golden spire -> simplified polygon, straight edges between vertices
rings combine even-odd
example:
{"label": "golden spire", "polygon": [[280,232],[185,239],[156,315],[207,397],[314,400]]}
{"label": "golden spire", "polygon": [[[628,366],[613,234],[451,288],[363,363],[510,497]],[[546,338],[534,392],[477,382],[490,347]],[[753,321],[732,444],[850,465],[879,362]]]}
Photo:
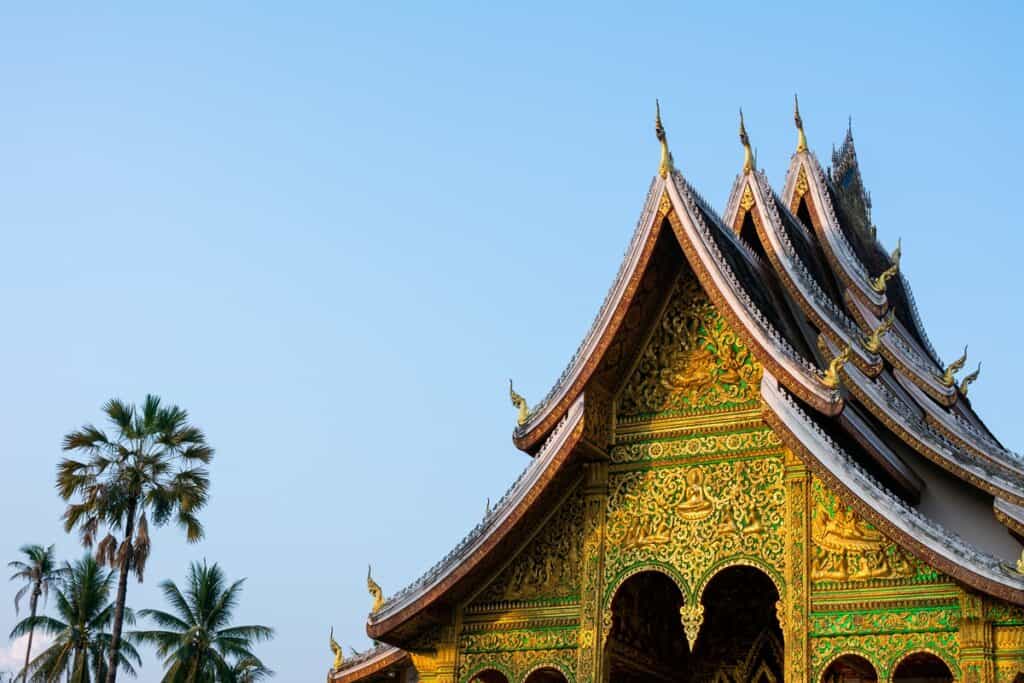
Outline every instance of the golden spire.
{"label": "golden spire", "polygon": [[745,128],[742,109],[740,109],[740,114],[739,135],[740,141],[744,148],[744,160],[743,173],[749,173],[755,168],[756,162],[750,144],[749,138]]}
{"label": "golden spire", "polygon": [[888,281],[899,272],[901,256],[901,240],[898,240],[897,246],[891,255],[893,265],[887,269],[871,282],[871,286],[874,291],[878,293],[885,293]]}
{"label": "golden spire", "polygon": [[794,120],[798,133],[797,153],[803,152],[807,151],[807,142],[803,126],[802,118],[800,114],[798,98],[796,94],[794,94]]}
{"label": "golden spire", "polygon": [[840,378],[839,371],[850,359],[852,352],[852,348],[848,345],[845,349],[833,358],[824,374],[823,383],[830,388],[835,389],[839,387],[840,383]]}
{"label": "golden spire", "polygon": [[961,381],[959,385],[959,390],[962,395],[966,397],[968,393],[968,386],[975,381],[976,381],[980,373],[981,364],[980,361],[975,371],[965,376]]}
{"label": "golden spire", "polygon": [[384,604],[383,592],[380,586],[372,579],[372,566],[368,566],[367,586],[369,594],[373,597],[373,603],[371,609],[371,614],[376,614]]}
{"label": "golden spire", "polygon": [[509,381],[509,389],[512,405],[518,409],[517,425],[524,425],[529,415],[529,407],[525,398],[514,390],[511,378]]}
{"label": "golden spire", "polygon": [[670,172],[674,170],[674,161],[668,147],[667,138],[661,119],[660,112],[660,103],[656,98],[656,108],[655,131],[656,135],[661,147],[661,153],[659,169],[659,175],[663,178],[667,177]]}
{"label": "golden spire", "polygon": [[333,625],[330,631],[329,642],[330,648],[334,656],[332,668],[333,670],[337,670],[341,668],[344,662],[344,657],[342,648],[335,640],[333,637]]}
{"label": "golden spire", "polygon": [[965,346],[962,356],[955,360],[948,366],[945,368],[943,376],[941,380],[944,385],[950,387],[954,385],[954,375],[963,368],[967,360],[967,346]]}
{"label": "golden spire", "polygon": [[879,324],[864,341],[865,348],[872,353],[878,353],[881,348],[881,338],[892,328],[895,323],[894,311],[891,308],[889,314]]}

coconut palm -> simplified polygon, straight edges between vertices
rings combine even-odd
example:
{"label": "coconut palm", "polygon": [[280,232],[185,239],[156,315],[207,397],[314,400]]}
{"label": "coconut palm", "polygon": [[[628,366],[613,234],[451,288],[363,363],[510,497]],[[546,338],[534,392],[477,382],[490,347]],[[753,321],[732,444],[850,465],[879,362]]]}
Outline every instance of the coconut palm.
{"label": "coconut palm", "polygon": [[228,585],[223,572],[217,564],[209,565],[192,563],[189,571],[188,584],[184,592],[171,580],[159,585],[171,608],[170,612],[158,610],[140,610],[139,615],[149,619],[165,630],[137,631],[131,634],[133,640],[154,645],[165,666],[164,683],[230,683],[261,680],[272,674],[252,651],[253,644],[272,638],[275,632],[269,627],[257,625],[231,626],[233,611],[238,606],[244,578]]}
{"label": "coconut palm", "polygon": [[[17,637],[36,629],[53,637],[53,643],[31,662],[32,680],[47,683],[59,681],[62,675],[67,675],[70,683],[88,683],[101,680],[107,673],[107,656],[111,643],[109,628],[113,620],[114,606],[110,601],[116,574],[112,571],[105,571],[92,556],[86,555],[83,559],[65,566],[61,583],[55,588],[57,617],[38,615],[24,619],[14,627],[10,637]],[[123,643],[118,654],[120,667],[133,676],[141,660],[132,643]],[[132,624],[134,619],[130,609],[124,616]]]}
{"label": "coconut palm", "polygon": [[57,488],[65,502],[77,496],[79,500],[69,503],[64,515],[65,530],[78,528],[85,547],[95,546],[98,561],[119,570],[112,627],[106,683],[115,683],[118,669],[128,576],[133,573],[141,583],[150,548],[149,524],[160,526],[173,519],[184,531],[189,542],[200,541],[204,532],[196,513],[207,503],[209,482],[206,466],[214,456],[202,431],[188,423],[188,412],[176,406],[162,406],[159,397],[148,395],[139,408],[113,398],[102,408],[113,428],[111,436],[91,424],[64,436],[63,450],[81,453],[82,460],[65,458],[58,467]]}
{"label": "coconut palm", "polygon": [[[52,585],[61,579],[64,569],[58,566],[55,556],[54,545],[45,547],[35,544],[22,546],[19,550],[26,559],[12,561],[7,564],[14,572],[10,580],[23,582],[23,586],[18,590],[14,598],[16,614],[20,611],[20,604],[23,597],[29,594],[29,618],[34,619],[37,615],[38,600],[42,596],[45,602]],[[22,670],[22,680],[26,678],[32,648],[34,632],[29,630],[24,666]]]}

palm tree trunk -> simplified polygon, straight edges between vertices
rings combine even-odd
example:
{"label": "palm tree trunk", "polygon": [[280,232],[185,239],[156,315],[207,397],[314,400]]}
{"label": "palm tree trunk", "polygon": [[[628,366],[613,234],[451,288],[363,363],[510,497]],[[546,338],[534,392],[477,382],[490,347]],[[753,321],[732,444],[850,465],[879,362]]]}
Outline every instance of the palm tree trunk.
{"label": "palm tree trunk", "polygon": [[137,500],[131,504],[128,511],[124,537],[125,551],[120,563],[118,582],[111,636],[107,675],[105,683],[116,683],[117,668],[119,661],[119,651],[126,600],[127,581],[133,553],[132,547]]}
{"label": "palm tree trunk", "polygon": [[[27,672],[29,665],[34,633],[34,628],[29,630],[24,667],[22,673],[22,679],[23,683],[27,682]],[[31,618],[33,622],[36,616],[38,599],[41,593],[41,588],[38,581],[33,590],[30,603]]]}

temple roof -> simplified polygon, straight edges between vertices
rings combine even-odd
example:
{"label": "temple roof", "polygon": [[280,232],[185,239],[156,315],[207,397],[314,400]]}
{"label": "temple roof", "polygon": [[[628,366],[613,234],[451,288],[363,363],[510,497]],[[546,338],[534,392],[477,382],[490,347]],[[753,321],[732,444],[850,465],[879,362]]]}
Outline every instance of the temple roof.
{"label": "temple roof", "polygon": [[[505,496],[456,548],[414,583],[390,597],[368,621],[369,635],[403,645],[432,620],[431,605],[451,604],[469,594],[469,584],[497,565],[496,557],[514,547],[563,485],[579,478],[579,462],[601,456],[602,445],[584,439],[587,396],[609,391],[596,380],[628,337],[626,318],[638,316],[638,299],[658,281],[653,264],[670,256],[692,271],[714,305],[764,367],[761,391],[764,419],[808,466],[876,526],[938,569],[973,588],[1024,605],[1024,576],[1011,567],[1024,527],[1024,459],[1003,447],[974,411],[953,374],[962,362],[945,367],[926,336],[907,280],[898,268],[898,254],[890,255],[878,241],[850,130],[827,173],[805,144],[801,129],[800,147],[792,158],[781,193],[749,161],[735,181],[722,218],[673,166],[662,130],[662,172],[653,180],[619,270],[586,336],[547,396],[533,407],[513,436],[515,445],[534,456]],[[962,532],[924,510],[957,507],[957,500],[936,501],[928,486],[945,478],[956,482],[964,497],[989,500],[987,517],[977,523],[1004,529],[1005,543],[967,540]]]}

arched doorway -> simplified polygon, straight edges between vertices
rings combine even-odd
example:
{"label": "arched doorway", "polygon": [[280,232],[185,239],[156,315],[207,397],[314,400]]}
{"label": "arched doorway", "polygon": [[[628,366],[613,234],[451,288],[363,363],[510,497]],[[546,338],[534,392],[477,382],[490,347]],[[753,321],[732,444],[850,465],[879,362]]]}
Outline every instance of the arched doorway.
{"label": "arched doorway", "polygon": [[567,683],[567,677],[559,670],[552,667],[542,667],[530,672],[525,679],[524,683]]}
{"label": "arched doorway", "polygon": [[826,669],[821,679],[821,683],[877,683],[878,677],[875,669],[871,662],[862,656],[853,654],[845,654],[834,660]]}
{"label": "arched doorway", "polygon": [[684,598],[675,583],[665,574],[655,571],[644,571],[631,577],[618,588],[612,602],[612,627],[606,644],[605,657],[610,683],[683,683],[690,680],[688,676],[688,663],[689,651],[680,616]]}
{"label": "arched doorway", "polygon": [[509,683],[509,681],[505,674],[495,669],[486,669],[479,672],[470,679],[470,683]]}
{"label": "arched doorway", "polygon": [[918,652],[906,656],[896,667],[893,674],[893,683],[951,683],[955,679],[950,669],[942,659],[930,652]]}
{"label": "arched doorway", "polygon": [[774,683],[783,681],[783,640],[775,610],[779,595],[774,583],[765,573],[758,569],[746,566],[733,566],[715,575],[703,591],[704,618],[691,658],[691,681],[714,681],[724,676],[724,680],[746,683]]}

